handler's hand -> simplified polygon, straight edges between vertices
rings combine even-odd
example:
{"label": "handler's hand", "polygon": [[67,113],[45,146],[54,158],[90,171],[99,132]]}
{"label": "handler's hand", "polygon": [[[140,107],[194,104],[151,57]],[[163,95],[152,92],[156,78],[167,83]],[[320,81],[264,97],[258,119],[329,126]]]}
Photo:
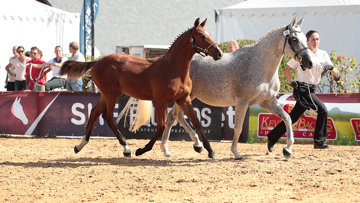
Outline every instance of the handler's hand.
{"label": "handler's hand", "polygon": [[292,79],[289,83],[295,90],[298,86],[298,84],[294,81]]}
{"label": "handler's hand", "polygon": [[324,70],[329,71],[329,70],[333,70],[334,68],[334,66],[330,65],[325,65],[324,68]]}

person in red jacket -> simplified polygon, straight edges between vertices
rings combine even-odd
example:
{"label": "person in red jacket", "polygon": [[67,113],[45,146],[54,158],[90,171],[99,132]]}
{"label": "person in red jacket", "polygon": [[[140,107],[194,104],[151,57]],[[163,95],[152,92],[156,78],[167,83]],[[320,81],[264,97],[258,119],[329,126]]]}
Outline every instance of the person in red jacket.
{"label": "person in red jacket", "polygon": [[[36,79],[44,73],[45,69],[33,68],[31,70],[31,78],[30,75],[30,68],[31,67],[27,66],[26,71],[26,83],[30,90],[33,90],[35,86],[35,82],[34,79]],[[42,54],[41,50],[35,46],[31,48],[30,56],[32,60],[26,63],[31,64],[44,64],[47,62],[42,60],[41,61]],[[46,74],[38,79],[37,83],[43,85],[46,83]],[[42,69],[42,73],[41,71]]]}

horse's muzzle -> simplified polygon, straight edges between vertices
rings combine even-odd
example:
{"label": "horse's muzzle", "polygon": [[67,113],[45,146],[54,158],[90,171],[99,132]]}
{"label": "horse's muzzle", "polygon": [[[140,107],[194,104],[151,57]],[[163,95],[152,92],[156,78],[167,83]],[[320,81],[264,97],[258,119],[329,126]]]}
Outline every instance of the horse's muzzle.
{"label": "horse's muzzle", "polygon": [[212,56],[215,61],[221,59],[223,55],[223,53],[218,49],[214,50],[216,51],[211,51]]}

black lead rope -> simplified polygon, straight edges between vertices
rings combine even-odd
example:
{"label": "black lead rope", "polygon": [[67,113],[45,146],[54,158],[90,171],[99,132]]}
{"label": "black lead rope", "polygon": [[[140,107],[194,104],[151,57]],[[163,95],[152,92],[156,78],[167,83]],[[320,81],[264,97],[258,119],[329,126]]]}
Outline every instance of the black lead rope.
{"label": "black lead rope", "polygon": [[[218,43],[214,42],[211,44],[205,49],[196,45],[193,38],[192,31],[192,27],[190,30],[190,34],[191,38],[190,39],[190,43],[191,41],[193,45],[192,47],[194,48],[195,52],[199,54],[204,57],[207,56],[207,53],[212,46]],[[205,55],[202,53],[197,51],[197,49],[204,50],[202,51],[206,54]]]}

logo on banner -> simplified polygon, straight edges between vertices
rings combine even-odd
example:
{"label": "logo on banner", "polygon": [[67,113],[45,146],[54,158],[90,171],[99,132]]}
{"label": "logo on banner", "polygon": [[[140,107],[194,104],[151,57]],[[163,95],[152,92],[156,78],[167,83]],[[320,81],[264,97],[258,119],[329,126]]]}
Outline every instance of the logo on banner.
{"label": "logo on banner", "polygon": [[[304,114],[303,114],[296,123],[293,124],[292,127],[295,139],[314,139],[314,134],[316,122],[316,119],[313,118]],[[267,134],[273,129],[281,122],[280,118],[272,114],[268,113],[260,113],[258,117],[258,138],[267,138]],[[335,125],[333,119],[329,118],[327,120],[327,140],[336,140],[337,136]],[[287,104],[282,108],[288,113],[290,113],[294,106],[293,104]],[[281,137],[287,137],[286,133]]]}
{"label": "logo on banner", "polygon": [[355,140],[358,141],[360,141],[360,118],[353,118],[351,119],[350,120],[351,124],[354,131],[355,136]]}
{"label": "logo on banner", "polygon": [[22,121],[23,124],[26,125],[28,124],[28,119],[24,112],[23,107],[20,103],[21,99],[22,98],[16,97],[16,99],[15,99],[13,104],[11,108],[11,113],[17,118]]}

